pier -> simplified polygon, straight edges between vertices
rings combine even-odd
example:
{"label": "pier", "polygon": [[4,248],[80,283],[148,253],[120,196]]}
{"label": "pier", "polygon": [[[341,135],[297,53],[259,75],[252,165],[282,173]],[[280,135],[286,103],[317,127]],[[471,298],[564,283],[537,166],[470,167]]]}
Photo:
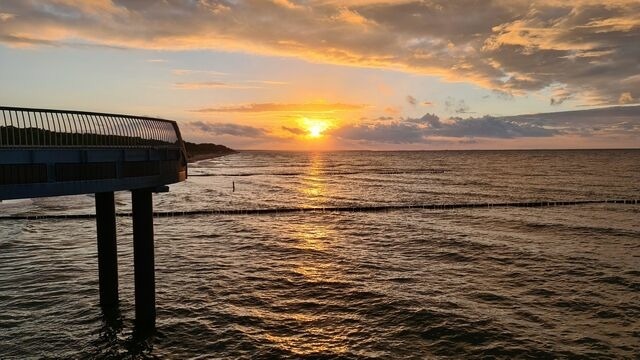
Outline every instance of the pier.
{"label": "pier", "polygon": [[187,156],[179,129],[175,121],[149,117],[90,112],[8,107],[0,106],[0,200],[84,194],[95,194],[99,289],[100,304],[104,308],[118,306],[118,285],[116,221],[114,191],[131,190],[132,198],[136,330],[144,333],[154,330],[156,317],[155,298],[154,243],[152,193],[169,191],[167,185],[183,181],[187,178]]}

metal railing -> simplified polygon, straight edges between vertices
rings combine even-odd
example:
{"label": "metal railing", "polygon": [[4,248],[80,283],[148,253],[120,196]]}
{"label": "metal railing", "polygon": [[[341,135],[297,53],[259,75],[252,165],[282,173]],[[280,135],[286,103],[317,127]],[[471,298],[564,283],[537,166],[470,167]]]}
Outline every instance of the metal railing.
{"label": "metal railing", "polygon": [[90,112],[10,107],[0,106],[0,148],[5,147],[179,147],[184,148],[178,127],[175,121],[138,116]]}

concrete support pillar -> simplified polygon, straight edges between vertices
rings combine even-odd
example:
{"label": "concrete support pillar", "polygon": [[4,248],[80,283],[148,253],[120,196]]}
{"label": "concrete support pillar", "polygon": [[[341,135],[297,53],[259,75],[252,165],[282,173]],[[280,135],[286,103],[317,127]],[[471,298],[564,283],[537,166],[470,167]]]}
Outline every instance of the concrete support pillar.
{"label": "concrete support pillar", "polygon": [[143,333],[154,331],[156,314],[155,302],[154,247],[153,222],[152,189],[138,189],[132,191],[133,229],[135,294],[135,304],[136,330]]}
{"label": "concrete support pillar", "polygon": [[118,276],[117,255],[116,224],[114,194],[113,192],[95,193],[98,257],[99,281],[100,301],[101,307],[112,307],[118,305]]}

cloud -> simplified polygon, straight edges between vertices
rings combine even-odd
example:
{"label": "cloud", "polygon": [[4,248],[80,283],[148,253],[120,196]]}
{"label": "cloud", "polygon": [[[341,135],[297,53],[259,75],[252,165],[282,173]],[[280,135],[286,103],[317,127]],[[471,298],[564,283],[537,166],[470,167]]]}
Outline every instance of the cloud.
{"label": "cloud", "polygon": [[426,106],[430,106],[434,105],[434,103],[429,101],[423,101],[421,104],[421,105]]}
{"label": "cloud", "polygon": [[338,13],[330,18],[340,23],[341,22],[358,25],[363,25],[372,24],[369,20],[361,15],[356,11],[350,9],[346,7],[340,7],[337,9]]}
{"label": "cloud", "polygon": [[434,127],[438,127],[440,124],[440,120],[438,116],[434,114],[427,113],[420,118],[409,118],[403,119],[403,121],[418,124],[423,124],[430,125]]}
{"label": "cloud", "polygon": [[1,33],[1,27],[0,30],[0,43],[4,43],[14,45],[18,47],[46,46],[57,47],[65,47],[82,49],[99,48],[103,48],[119,50],[125,50],[127,47],[99,43],[76,41],[60,41],[17,35],[5,35]]}
{"label": "cloud", "polygon": [[552,97],[550,99],[550,105],[554,106],[559,105],[563,103],[568,100],[573,99],[575,95],[569,91],[564,87],[560,88],[554,89]]}
{"label": "cloud", "polygon": [[435,138],[469,138],[508,139],[530,137],[549,137],[561,134],[561,131],[534,123],[518,122],[512,120],[487,116],[479,118],[452,118],[442,122],[437,115],[431,114],[426,114],[420,118],[408,118],[391,123],[361,124],[347,125],[332,131],[333,135],[343,139],[360,141],[399,144],[429,143]]}
{"label": "cloud", "polygon": [[174,88],[184,90],[214,89],[257,89],[261,87],[248,85],[227,83],[223,82],[213,81],[205,81],[203,82],[180,82],[174,83]]}
{"label": "cloud", "polygon": [[621,104],[631,104],[635,102],[635,101],[632,95],[631,96],[631,92],[625,92],[621,94],[618,101]]}
{"label": "cloud", "polygon": [[417,99],[414,97],[410,95],[407,95],[406,99],[409,104],[413,106],[416,106],[417,102]]}
{"label": "cloud", "polygon": [[[611,135],[618,135],[626,137],[634,137],[640,139],[640,106],[617,106],[595,109],[536,114],[529,114],[503,117],[502,119],[519,124],[532,125],[558,130],[564,134],[572,134],[582,136]],[[638,140],[638,146],[640,146],[640,140]]]}
{"label": "cloud", "polygon": [[188,124],[188,126],[197,130],[216,135],[227,135],[240,137],[257,138],[266,136],[267,134],[266,130],[259,128],[245,125],[241,125],[230,123],[212,123],[200,121],[196,121]]}
{"label": "cloud", "polygon": [[271,80],[250,80],[245,82],[250,83],[256,83],[260,84],[277,86],[284,85],[288,85],[289,83],[287,82]]}
{"label": "cloud", "polygon": [[455,137],[470,137],[507,139],[527,137],[548,137],[560,134],[560,131],[535,124],[519,123],[489,116],[478,118],[465,118],[467,119],[453,118],[446,122],[432,120],[428,122],[425,132],[432,136]]}
{"label": "cloud", "polygon": [[294,9],[298,7],[296,4],[288,0],[270,0],[275,4],[290,9]]}
{"label": "cloud", "polygon": [[469,113],[470,108],[463,99],[458,100],[456,99],[451,97],[447,97],[445,101],[445,110],[450,113],[460,114],[464,114]]}
{"label": "cloud", "polygon": [[6,21],[11,19],[15,17],[15,15],[8,13],[1,13],[0,11],[0,21]]}
{"label": "cloud", "polygon": [[421,143],[425,141],[423,129],[413,124],[398,122],[388,124],[379,124],[371,125],[363,124],[347,125],[332,131],[332,135],[343,139],[372,142],[400,144]]}
{"label": "cloud", "polygon": [[203,70],[183,69],[173,69],[172,72],[173,74],[178,76],[193,75],[203,75],[220,76],[224,76],[229,75],[226,73],[209,70]]}
{"label": "cloud", "polygon": [[387,114],[395,116],[395,115],[399,115],[401,111],[400,110],[399,108],[391,106],[384,108],[384,112]]}
{"label": "cloud", "polygon": [[177,82],[173,84],[174,89],[187,90],[214,89],[261,89],[267,86],[275,86],[286,85],[287,82],[263,80],[250,80],[239,83],[231,83],[220,81],[205,81],[183,82]]}
{"label": "cloud", "polygon": [[299,128],[294,128],[283,126],[282,125],[282,129],[292,134],[300,136],[303,135],[307,134],[308,133],[304,130]]}
{"label": "cloud", "polygon": [[[478,139],[493,139],[548,138],[561,136],[604,137],[640,138],[640,106],[620,106],[596,109],[499,117],[486,116],[478,117],[440,119],[437,115],[428,113],[419,118],[405,118],[389,123],[365,123],[348,125],[332,130],[331,135],[342,139],[374,143],[405,144],[427,144],[447,139],[472,143]],[[635,141],[640,147],[640,140]]]}
{"label": "cloud", "polygon": [[165,59],[147,59],[146,62],[153,63],[164,63],[169,62]]}
{"label": "cloud", "polygon": [[211,113],[250,113],[273,112],[329,112],[344,111],[359,110],[365,108],[367,105],[359,104],[333,103],[309,103],[293,104],[271,103],[252,103],[248,104],[216,107],[193,110],[194,112]]}

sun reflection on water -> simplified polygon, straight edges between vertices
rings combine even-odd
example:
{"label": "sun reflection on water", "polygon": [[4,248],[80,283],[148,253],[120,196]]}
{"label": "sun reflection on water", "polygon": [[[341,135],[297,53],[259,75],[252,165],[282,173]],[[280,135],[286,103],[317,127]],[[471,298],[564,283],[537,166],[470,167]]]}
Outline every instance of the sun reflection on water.
{"label": "sun reflection on water", "polygon": [[298,228],[296,234],[296,238],[297,242],[296,247],[300,249],[309,250],[321,251],[326,250],[327,242],[329,241],[328,237],[328,233],[326,229],[318,227],[317,225],[312,227],[308,225],[304,224],[296,224]]}
{"label": "sun reflection on water", "polygon": [[324,172],[324,160],[322,154],[314,153],[310,155],[309,165],[300,185],[299,192],[305,195],[307,202],[302,206],[319,206],[324,203],[327,196],[326,179]]}
{"label": "sun reflection on water", "polygon": [[347,337],[343,335],[327,333],[322,327],[311,327],[306,329],[308,333],[303,336],[279,336],[271,334],[266,334],[265,339],[273,343],[278,347],[299,356],[324,353],[337,354],[345,353],[348,351],[347,342]]}
{"label": "sun reflection on water", "polygon": [[[301,221],[289,223],[287,231],[292,241],[289,245],[298,251],[303,251],[304,255],[293,261],[289,260],[282,262],[291,274],[289,280],[296,285],[296,293],[284,301],[284,306],[296,308],[298,304],[307,302],[305,292],[309,289],[315,289],[319,286],[338,286],[335,284],[346,284],[345,275],[334,253],[336,249],[340,248],[340,237],[328,224]],[[335,356],[350,352],[348,334],[352,329],[338,318],[329,318],[325,316],[318,315],[318,310],[324,306],[334,303],[335,299],[316,299],[317,307],[303,306],[302,314],[298,312],[298,317],[289,319],[299,330],[298,336],[274,332],[264,334],[264,340],[271,342],[275,347],[298,356],[307,356],[315,354],[331,354]],[[318,174],[322,168],[317,156],[311,163],[309,174]]]}

